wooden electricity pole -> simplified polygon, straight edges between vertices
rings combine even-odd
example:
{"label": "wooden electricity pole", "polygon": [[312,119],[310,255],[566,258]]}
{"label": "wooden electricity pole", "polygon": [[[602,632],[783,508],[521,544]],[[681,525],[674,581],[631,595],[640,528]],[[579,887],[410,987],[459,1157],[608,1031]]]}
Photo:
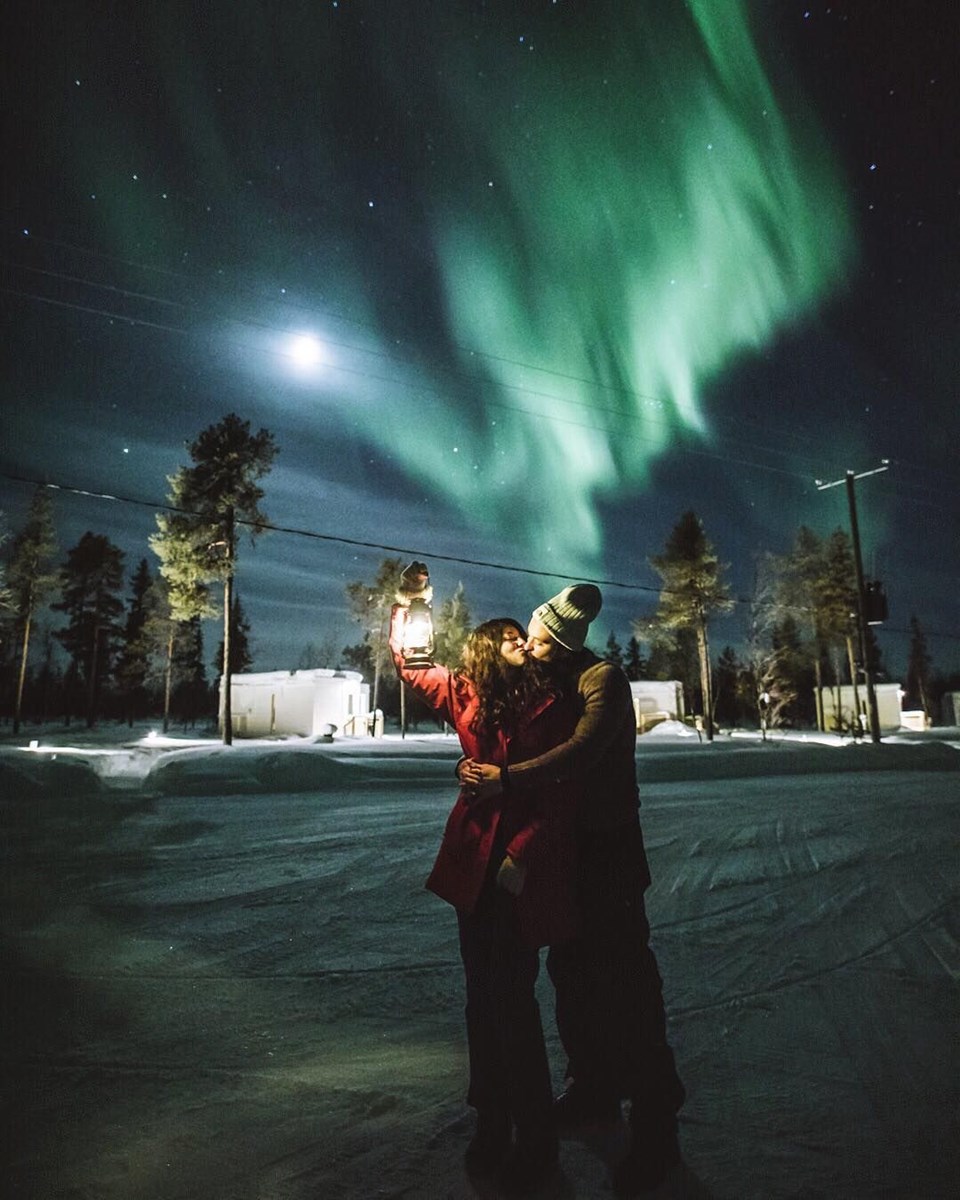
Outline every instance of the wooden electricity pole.
{"label": "wooden electricity pole", "polygon": [[[858,474],[848,469],[843,479],[825,483],[817,480],[816,485],[819,491],[845,484],[847,493],[856,574],[857,620],[860,656],[867,694],[868,717],[872,742],[877,743],[881,741],[879,716],[868,635],[867,602],[854,486],[856,480],[889,470],[888,463],[883,459],[883,466]],[[856,694],[856,680],[854,680],[854,694]],[[859,721],[859,712],[855,717]]]}

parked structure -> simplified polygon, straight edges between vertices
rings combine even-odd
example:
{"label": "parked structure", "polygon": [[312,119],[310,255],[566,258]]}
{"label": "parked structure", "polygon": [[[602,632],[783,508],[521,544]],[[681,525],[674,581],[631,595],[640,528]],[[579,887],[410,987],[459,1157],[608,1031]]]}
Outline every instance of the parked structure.
{"label": "parked structure", "polygon": [[[234,735],[238,737],[266,737],[274,735],[331,736],[336,733],[346,736],[369,735],[374,718],[369,709],[369,687],[359,672],[346,670],[310,669],[232,675],[231,698]],[[373,731],[382,733],[382,720]]]}
{"label": "parked structure", "polygon": [[[861,729],[865,735],[869,735],[870,725],[867,713],[867,689],[862,685],[857,688],[856,701],[859,707],[859,719],[852,685],[846,684],[836,688],[822,688],[822,729],[829,732],[841,731],[850,732],[858,721]],[[902,727],[901,704],[903,693],[899,683],[876,683],[875,690],[881,732],[892,732]],[[839,692],[839,714],[836,710]]]}
{"label": "parked structure", "polygon": [[645,732],[659,722],[669,719],[683,721],[685,713],[682,683],[678,681],[654,681],[643,680],[630,682],[638,732]]}

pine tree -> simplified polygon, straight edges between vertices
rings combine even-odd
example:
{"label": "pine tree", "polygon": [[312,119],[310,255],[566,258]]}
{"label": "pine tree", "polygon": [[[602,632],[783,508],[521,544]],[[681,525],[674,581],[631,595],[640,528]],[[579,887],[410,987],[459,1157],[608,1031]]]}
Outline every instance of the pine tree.
{"label": "pine tree", "polygon": [[348,584],[345,589],[352,617],[359,623],[363,631],[361,644],[343,649],[344,661],[365,675],[373,675],[372,709],[385,708],[382,695],[384,679],[391,680],[386,689],[393,695],[398,693],[387,641],[387,623],[405,563],[399,557],[382,560],[372,583],[357,581]]}
{"label": "pine tree", "polygon": [[821,599],[824,551],[821,539],[806,526],[800,526],[793,546],[787,555],[776,561],[778,566],[776,586],[773,599],[774,611],[773,625],[783,628],[791,621],[791,629],[799,632],[799,644],[812,672],[817,726],[823,728],[823,667],[827,652],[827,633],[824,627]]}
{"label": "pine tree", "polygon": [[120,594],[123,584],[123,552],[105,537],[88,531],[70,551],[60,576],[63,599],[50,607],[68,615],[68,625],[55,633],[70,656],[75,677],[84,683],[86,725],[92,728],[97,718],[103,681],[110,676],[116,643],[122,632],[119,621],[125,610]]}
{"label": "pine tree", "polygon": [[782,560],[771,554],[761,554],[757,560],[753,595],[750,607],[750,625],[747,643],[747,660],[740,680],[740,697],[745,709],[755,716],[765,738],[767,730],[782,725],[798,696],[798,680],[806,665],[800,652],[795,620],[791,617],[785,618],[782,629],[776,624],[779,613],[777,601]]}
{"label": "pine tree", "polygon": [[440,664],[456,670],[460,665],[462,649],[471,628],[471,618],[462,582],[459,582],[452,597],[442,602],[437,612],[434,623],[435,641],[434,660]]}
{"label": "pine tree", "polygon": [[296,666],[296,670],[308,670],[321,668],[336,669],[339,665],[341,657],[336,648],[336,644],[332,638],[326,637],[319,644],[311,641],[304,646],[299,655]]}
{"label": "pine tree", "polygon": [[641,646],[636,636],[631,635],[627,645],[624,663],[624,670],[629,680],[638,681],[647,677],[648,665],[642,655]]}
{"label": "pine tree", "polygon": [[702,700],[704,728],[708,740],[712,740],[714,732],[708,634],[708,624],[713,615],[728,611],[734,606],[727,587],[719,580],[723,567],[706,536],[702,523],[693,511],[686,511],[670,534],[663,554],[653,557],[650,561],[663,580],[656,620],[661,627],[670,630],[690,630],[696,638]]}
{"label": "pine tree", "polygon": [[[817,599],[820,609],[820,622],[832,671],[836,694],[834,710],[839,715],[842,710],[840,689],[843,682],[843,664],[846,659],[848,675],[854,694],[854,710],[857,715],[866,710],[866,695],[859,688],[858,654],[854,644],[858,634],[856,577],[852,543],[849,535],[839,527],[827,540],[823,548],[823,566]],[[860,725],[856,718],[855,728],[859,733]]]}
{"label": "pine tree", "polygon": [[146,558],[140,560],[136,570],[130,579],[131,594],[128,603],[122,647],[117,665],[117,679],[121,690],[127,723],[132,726],[135,717],[145,716],[147,696],[147,681],[150,673],[151,659],[151,648],[146,626],[149,614],[149,593],[153,581]]}
{"label": "pine tree", "polygon": [[211,695],[207,683],[204,659],[202,626],[199,616],[195,616],[188,621],[178,623],[173,649],[172,664],[172,676],[176,681],[172,699],[172,706],[178,718],[184,725],[195,724],[198,719],[214,711],[211,707]]}
{"label": "pine tree", "polygon": [[906,691],[909,701],[915,705],[918,701],[924,713],[927,725],[931,719],[931,670],[932,660],[928,652],[926,636],[916,615],[912,615],[909,623],[911,635],[906,680]]}
{"label": "pine tree", "polygon": [[183,636],[183,626],[217,614],[202,565],[192,551],[190,544],[171,524],[167,514],[157,514],[158,532],[150,537],[150,546],[160,559],[159,577],[154,580],[149,597],[146,631],[154,650],[163,663],[163,732],[168,732],[175,680],[174,660],[178,639]]}
{"label": "pine tree", "polygon": [[696,645],[696,635],[692,630],[683,628],[667,629],[659,625],[657,617],[653,616],[635,621],[636,637],[649,648],[647,658],[643,660],[644,674],[640,677],[656,681],[679,681],[685,696],[691,697],[698,693],[699,683],[699,667]]}
{"label": "pine tree", "polygon": [[192,586],[205,586],[215,582],[222,586],[223,637],[227,669],[221,679],[221,725],[224,744],[232,743],[232,722],[230,672],[234,580],[237,560],[238,525],[246,525],[252,539],[262,533],[267,519],[259,506],[264,493],[258,482],[267,474],[278,451],[272,433],[262,428],[252,435],[249,423],[232,413],[205,429],[188,447],[193,466],[181,468],[170,480],[170,502],[175,511],[158,515],[159,542],[167,545],[170,562],[179,559],[182,571],[193,576]]}
{"label": "pine tree", "polygon": [[[230,659],[228,673],[232,675],[247,672],[251,666],[253,661],[250,640],[250,623],[242,606],[239,593],[234,594],[231,628]],[[224,644],[221,640],[214,663],[218,674],[224,674]]]}
{"label": "pine tree", "polygon": [[736,726],[740,724],[744,712],[742,700],[743,689],[742,684],[744,673],[749,669],[740,660],[734,648],[728,645],[723,648],[712,672],[714,695],[713,705],[717,723],[721,722],[728,726]]}
{"label": "pine tree", "polygon": [[[823,728],[823,708],[824,668],[829,665],[833,686],[838,690],[834,711],[840,713],[839,690],[843,682],[845,659],[849,679],[853,686],[858,710],[864,707],[864,698],[859,692],[858,644],[856,579],[852,543],[846,531],[838,529],[824,541],[806,527],[801,527],[790,552],[781,560],[778,584],[773,604],[778,623],[791,616],[802,633],[802,642],[814,677],[817,723]],[[871,654],[870,644],[863,651]]]}
{"label": "pine tree", "polygon": [[56,664],[54,652],[54,636],[50,628],[45,626],[39,630],[39,639],[41,654],[40,666],[35,678],[33,703],[36,716],[41,723],[46,720],[63,688],[63,672]]}
{"label": "pine tree", "polygon": [[782,621],[771,628],[770,641],[772,651],[775,656],[775,689],[783,695],[781,724],[790,722],[802,726],[816,725],[820,711],[817,698],[814,669],[796,621],[792,616],[786,616]]}
{"label": "pine tree", "polygon": [[603,657],[604,660],[618,667],[623,668],[623,651],[616,638],[615,632],[612,629],[607,640]]}
{"label": "pine tree", "polygon": [[33,622],[39,606],[56,587],[58,576],[54,566],[56,547],[52,503],[47,487],[39,487],[34,494],[23,528],[14,540],[6,574],[9,604],[13,612],[19,650],[19,663],[15,690],[13,732],[18,733],[20,728],[22,700]]}

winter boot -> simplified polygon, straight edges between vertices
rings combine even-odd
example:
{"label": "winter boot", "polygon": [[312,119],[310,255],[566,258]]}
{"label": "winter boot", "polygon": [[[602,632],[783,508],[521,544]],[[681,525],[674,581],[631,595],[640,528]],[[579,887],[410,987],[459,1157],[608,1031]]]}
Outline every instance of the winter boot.
{"label": "winter boot", "polygon": [[464,1165],[468,1174],[481,1178],[494,1175],[503,1163],[511,1147],[511,1122],[508,1114],[502,1110],[492,1109],[480,1109],[477,1113],[476,1131],[464,1154]]}
{"label": "winter boot", "polygon": [[559,1155],[557,1138],[553,1135],[526,1137],[518,1133],[518,1142],[503,1167],[498,1180],[501,1191],[508,1197],[521,1197],[533,1195],[553,1180],[559,1172]]}
{"label": "winter boot", "polygon": [[613,1176],[614,1190],[619,1197],[634,1197],[653,1190],[661,1184],[669,1172],[680,1160],[676,1116],[669,1116],[647,1121],[642,1124],[633,1124],[633,1137],[631,1147],[626,1157],[615,1170]]}

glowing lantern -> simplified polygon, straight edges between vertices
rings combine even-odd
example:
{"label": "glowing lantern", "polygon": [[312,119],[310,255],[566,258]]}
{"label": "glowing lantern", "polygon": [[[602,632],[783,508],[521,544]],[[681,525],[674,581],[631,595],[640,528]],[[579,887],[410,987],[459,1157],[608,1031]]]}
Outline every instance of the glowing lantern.
{"label": "glowing lantern", "polygon": [[434,638],[432,611],[429,602],[422,598],[413,598],[405,609],[402,633],[402,649],[404,665],[407,669],[421,669],[433,666]]}

